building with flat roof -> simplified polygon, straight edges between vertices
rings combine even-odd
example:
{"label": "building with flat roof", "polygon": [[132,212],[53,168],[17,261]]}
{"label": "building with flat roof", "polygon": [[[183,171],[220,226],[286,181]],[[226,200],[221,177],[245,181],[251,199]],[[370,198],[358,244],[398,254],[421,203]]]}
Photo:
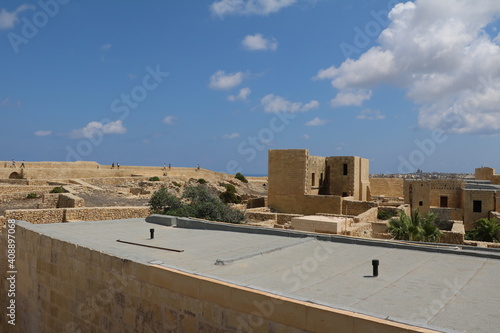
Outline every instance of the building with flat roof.
{"label": "building with flat roof", "polygon": [[[7,315],[0,316],[0,330],[11,332],[169,332],[436,332],[493,332],[498,330],[498,314],[500,291],[496,286],[500,272],[500,254],[499,250],[374,240],[218,223],[183,218],[152,216],[145,219],[136,219],[35,225],[17,220],[15,231],[16,242],[15,283],[15,326],[9,325]],[[2,283],[0,302],[4,310],[9,304],[11,283]],[[5,249],[9,232],[2,232],[0,247]],[[379,259],[378,276],[373,276],[372,262]],[[2,251],[0,261],[7,262],[6,251]]]}
{"label": "building with flat roof", "polygon": [[371,201],[369,174],[369,160],[355,156],[341,156],[323,157],[309,155],[308,149],[274,149],[268,151],[268,206],[276,211],[281,212],[300,214],[311,214],[322,213],[343,214],[345,210],[344,201]]}

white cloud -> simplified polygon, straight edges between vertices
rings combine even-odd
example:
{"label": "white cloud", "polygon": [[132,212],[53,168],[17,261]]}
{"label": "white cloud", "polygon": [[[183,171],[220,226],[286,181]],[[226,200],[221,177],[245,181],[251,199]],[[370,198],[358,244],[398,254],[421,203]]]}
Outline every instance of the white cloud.
{"label": "white cloud", "polygon": [[319,107],[319,103],[317,101],[313,100],[308,103],[304,105],[303,103],[297,102],[291,102],[287,100],[282,97],[270,94],[261,99],[261,104],[263,107],[265,112],[271,113],[272,112],[287,112],[292,113],[301,112],[305,112],[315,108]]}
{"label": "white cloud", "polygon": [[0,30],[5,29],[9,29],[13,28],[15,24],[19,21],[19,14],[24,11],[27,10],[34,10],[37,8],[31,5],[22,5],[12,12],[8,12],[7,10],[3,9],[0,10]]}
{"label": "white cloud", "polygon": [[310,138],[310,136],[306,134],[302,135],[302,138],[306,140],[309,140]]}
{"label": "white cloud", "polygon": [[40,130],[33,133],[35,134],[33,135],[41,137],[46,136],[48,136],[52,134],[52,131],[49,130],[49,131]]}
{"label": "white cloud", "polygon": [[317,117],[313,119],[312,120],[305,123],[306,126],[321,126],[327,123],[327,120],[323,119],[321,119],[318,117]]}
{"label": "white cloud", "polygon": [[221,0],[212,3],[210,7],[212,13],[220,17],[221,18],[228,15],[266,15],[277,12],[282,9],[292,5],[298,1],[296,0]]}
{"label": "white cloud", "polygon": [[356,90],[358,91],[353,91],[339,92],[335,98],[331,102],[332,107],[349,106],[361,106],[364,101],[371,98],[372,92],[364,90]]}
{"label": "white cloud", "polygon": [[334,88],[339,92],[332,102],[332,106],[351,105],[360,105],[371,97],[377,85],[391,85],[405,90],[408,98],[419,106],[418,122],[421,127],[431,129],[441,129],[448,132],[463,133],[491,133],[500,130],[500,81],[499,77],[500,51],[500,41],[498,36],[491,37],[484,28],[498,23],[500,15],[500,0],[463,1],[459,0],[417,0],[396,5],[389,14],[390,23],[378,37],[378,45],[368,50],[356,60],[348,59],[339,66],[319,71],[314,79],[330,79]]}
{"label": "white cloud", "polygon": [[278,48],[278,43],[275,38],[265,38],[262,34],[258,33],[254,35],[248,35],[243,39],[242,44],[247,50],[253,51],[264,50],[269,50],[274,51]]}
{"label": "white cloud", "polygon": [[107,43],[101,46],[102,51],[103,50],[108,50],[113,46],[109,43]]}
{"label": "white cloud", "polygon": [[378,110],[364,109],[366,110],[361,111],[359,115],[355,117],[357,118],[355,119],[366,120],[380,120],[385,119],[385,115],[384,115]]}
{"label": "white cloud", "polygon": [[163,118],[163,123],[169,125],[175,124],[174,123],[174,122],[177,117],[175,116],[170,115]]}
{"label": "white cloud", "polygon": [[239,100],[246,101],[251,92],[251,89],[249,88],[243,88],[239,91],[238,95],[231,95],[226,98],[230,101],[235,101]]}
{"label": "white cloud", "polygon": [[238,133],[233,133],[229,134],[226,134],[222,136],[222,139],[234,139],[239,137],[241,135]]}
{"label": "white cloud", "polygon": [[219,70],[211,76],[210,81],[209,87],[213,89],[224,90],[231,89],[241,84],[245,75],[241,72],[227,74],[223,71]]}
{"label": "white cloud", "polygon": [[87,138],[111,134],[122,134],[126,133],[127,129],[123,125],[121,120],[115,120],[117,121],[107,123],[103,123],[95,121],[88,123],[84,128],[80,129],[75,129],[70,133],[70,137],[74,139]]}
{"label": "white cloud", "polygon": [[318,74],[312,78],[315,80],[329,79],[333,79],[337,73],[338,71],[338,69],[333,66],[330,67],[325,69],[319,70]]}

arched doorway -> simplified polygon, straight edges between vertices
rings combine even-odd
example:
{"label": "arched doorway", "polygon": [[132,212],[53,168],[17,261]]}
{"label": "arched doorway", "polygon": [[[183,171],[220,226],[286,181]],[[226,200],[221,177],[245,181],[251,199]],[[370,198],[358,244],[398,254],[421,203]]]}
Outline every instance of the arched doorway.
{"label": "arched doorway", "polygon": [[9,179],[19,179],[21,178],[19,173],[17,172],[13,172],[9,175]]}

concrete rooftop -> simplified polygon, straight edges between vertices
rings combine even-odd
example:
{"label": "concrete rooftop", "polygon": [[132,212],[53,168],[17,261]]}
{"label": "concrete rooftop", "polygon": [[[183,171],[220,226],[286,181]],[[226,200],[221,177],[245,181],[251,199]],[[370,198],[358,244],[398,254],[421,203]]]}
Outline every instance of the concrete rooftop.
{"label": "concrete rooftop", "polygon": [[[385,241],[368,241],[365,245],[345,243],[341,237],[332,236],[330,241],[318,240],[315,233],[303,238],[254,233],[214,230],[189,229],[148,223],[143,219],[33,225],[23,221],[18,223],[24,227],[55,238],[107,253],[111,255],[147,264],[153,263],[280,295],[414,325],[449,332],[498,332],[500,319],[500,253],[491,251],[472,251],[475,255],[458,255],[450,252],[470,252],[450,248],[447,253],[432,252],[413,249],[419,246],[408,245],[407,249],[388,247]],[[119,240],[181,250],[184,252],[174,252],[117,242]],[[379,277],[372,277],[371,259],[380,259]],[[149,228],[155,228],[155,239],[150,239]],[[244,232],[250,229],[241,227]]]}

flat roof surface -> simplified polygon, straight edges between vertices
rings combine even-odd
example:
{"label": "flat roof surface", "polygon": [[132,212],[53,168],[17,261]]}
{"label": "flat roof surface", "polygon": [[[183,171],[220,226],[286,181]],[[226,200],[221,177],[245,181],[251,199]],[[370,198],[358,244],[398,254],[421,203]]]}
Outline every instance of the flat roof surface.
{"label": "flat roof surface", "polygon": [[[500,259],[392,248],[380,246],[351,244],[318,240],[314,237],[298,238],[239,232],[178,228],[149,223],[142,219],[123,220],[45,224],[30,224],[26,222],[18,222],[22,227],[59,239],[120,257],[146,264],[153,263],[280,295],[414,325],[450,332],[497,332],[500,320]],[[180,253],[116,242],[119,240],[182,250]],[[372,259],[379,259],[379,277],[372,277]],[[149,228],[155,228],[155,239],[150,239]]]}

